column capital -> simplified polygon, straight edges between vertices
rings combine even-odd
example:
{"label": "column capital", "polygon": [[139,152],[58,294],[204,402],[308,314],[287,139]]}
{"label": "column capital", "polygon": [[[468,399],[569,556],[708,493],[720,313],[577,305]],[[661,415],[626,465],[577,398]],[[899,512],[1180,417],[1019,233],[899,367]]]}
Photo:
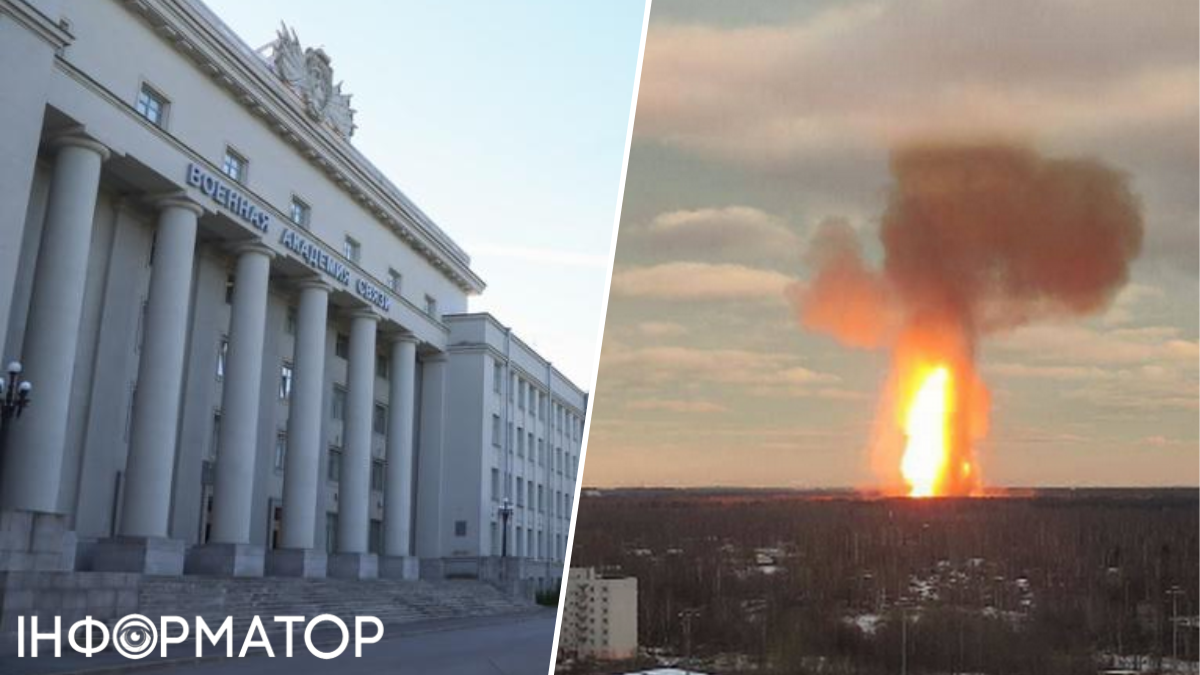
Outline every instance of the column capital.
{"label": "column capital", "polygon": [[199,218],[204,212],[204,208],[197,202],[182,194],[172,194],[154,198],[151,202],[154,208],[160,211],[164,211],[173,208],[183,209],[192,213]]}
{"label": "column capital", "polygon": [[263,255],[272,260],[276,255],[274,250],[259,240],[253,240],[236,244],[230,248],[231,252],[239,256],[249,253],[254,253]]}
{"label": "column capital", "polygon": [[350,310],[347,315],[350,319],[366,319],[378,322],[381,318],[377,313],[365,307],[361,307]]}
{"label": "column capital", "polygon": [[311,275],[298,279],[295,283],[296,289],[303,290],[311,289],[324,291],[328,293],[332,290],[332,286],[326,281],[320,277],[315,275]]}
{"label": "column capital", "polygon": [[72,131],[54,137],[50,140],[49,145],[56,150],[60,150],[65,147],[79,147],[91,150],[100,156],[102,161],[107,160],[111,155],[110,150],[103,144],[96,140],[86,136],[78,132]]}
{"label": "column capital", "polygon": [[420,339],[412,333],[405,330],[398,330],[389,334],[388,337],[392,343],[405,343],[420,344]]}

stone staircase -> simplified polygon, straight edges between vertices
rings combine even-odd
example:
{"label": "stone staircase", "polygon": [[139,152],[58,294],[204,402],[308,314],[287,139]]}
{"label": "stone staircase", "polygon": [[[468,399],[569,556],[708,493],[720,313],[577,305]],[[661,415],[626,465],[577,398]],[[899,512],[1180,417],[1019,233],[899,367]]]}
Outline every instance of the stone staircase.
{"label": "stone staircase", "polygon": [[[356,580],[277,578],[225,578],[194,576],[168,577],[118,573],[82,572],[13,572],[0,574],[0,653],[15,652],[17,616],[37,616],[43,628],[60,616],[64,632],[76,621],[88,615],[112,628],[126,614],[143,614],[159,626],[161,615],[181,616],[189,623],[189,643],[195,645],[195,617],[201,616],[213,631],[232,616],[234,652],[241,648],[254,617],[259,615],[268,638],[275,644],[287,632],[287,625],[273,621],[275,616],[303,616],[306,622],[293,626],[293,641],[302,646],[304,626],[320,613],[338,616],[347,626],[353,639],[356,616],[375,616],[384,624],[388,636],[404,632],[404,626],[535,612],[539,607],[527,598],[509,595],[487,582],[475,580]],[[340,630],[332,623],[321,623],[314,633],[314,642],[340,642]],[[209,646],[207,651],[222,652],[223,648]]]}
{"label": "stone staircase", "polygon": [[[163,615],[184,616],[194,626],[194,616],[202,616],[211,629],[217,627],[228,616],[233,616],[235,644],[240,644],[254,617],[259,616],[269,634],[282,633],[286,627],[273,621],[273,616],[304,616],[307,622],[319,614],[337,615],[353,630],[355,616],[375,616],[387,627],[411,623],[536,611],[536,605],[527,600],[510,596],[487,583],[473,580],[442,581],[355,580],[262,578],[143,577],[139,590],[138,612],[156,621]],[[322,632],[338,631],[332,624],[322,624]]]}

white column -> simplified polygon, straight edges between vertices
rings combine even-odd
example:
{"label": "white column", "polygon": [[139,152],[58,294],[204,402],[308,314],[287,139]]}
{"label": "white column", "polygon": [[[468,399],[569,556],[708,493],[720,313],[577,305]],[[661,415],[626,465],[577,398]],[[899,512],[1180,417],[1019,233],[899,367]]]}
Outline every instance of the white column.
{"label": "white column", "polygon": [[347,390],[344,426],[344,446],[338,500],[338,553],[367,553],[368,539],[372,429],[376,353],[375,348],[378,316],[367,310],[355,312],[352,317],[347,374]]}
{"label": "white column", "polygon": [[417,339],[410,334],[396,337],[391,345],[390,361],[391,365],[385,487],[384,523],[385,555],[401,557],[411,555],[410,540],[412,487],[412,453],[414,426],[414,387]]}
{"label": "white column", "polygon": [[437,354],[423,359],[421,426],[419,448],[416,528],[417,532],[417,557],[441,557],[442,510],[443,450],[446,366],[447,360],[445,354]]}
{"label": "white column", "polygon": [[201,207],[188,199],[169,199],[158,203],[159,214],[149,292],[144,323],[129,454],[127,463],[120,533],[126,536],[167,537],[183,373],[190,294],[198,216],[202,213]]}
{"label": "white column", "polygon": [[56,140],[57,151],[44,227],[39,249],[22,358],[26,377],[34,385],[34,400],[21,419],[12,424],[3,476],[3,504],[8,507],[45,512],[57,511],[68,415],[95,208],[102,163],[110,154],[102,144],[80,136],[69,136]]}
{"label": "white column", "polygon": [[283,491],[283,514],[281,547],[285,549],[310,549],[314,547],[320,465],[321,435],[325,381],[325,359],[329,286],[318,279],[301,282],[294,353],[294,381],[289,409],[286,464]]}
{"label": "white column", "polygon": [[255,464],[266,309],[272,251],[262,243],[250,243],[237,248],[238,258],[233,292],[229,343],[225,366],[218,453],[215,474],[212,542],[224,544],[248,544],[250,540],[251,510]]}

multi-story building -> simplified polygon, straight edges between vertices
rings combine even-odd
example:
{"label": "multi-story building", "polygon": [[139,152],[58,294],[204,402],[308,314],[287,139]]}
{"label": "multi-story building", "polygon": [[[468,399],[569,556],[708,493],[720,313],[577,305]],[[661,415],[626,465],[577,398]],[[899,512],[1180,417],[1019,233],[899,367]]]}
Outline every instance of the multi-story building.
{"label": "multi-story building", "polygon": [[[1,498],[6,525],[62,535],[62,562],[44,556],[0,555],[8,569],[53,567],[177,574],[415,576],[419,560],[495,553],[490,475],[493,446],[461,433],[495,403],[490,370],[468,377],[494,350],[481,340],[478,358],[468,345],[489,318],[465,315],[468,297],[485,289],[466,253],[353,146],[354,114],[323,50],[304,47],[286,28],[268,48],[252,50],[198,0],[0,0],[0,327],[4,357],[20,360],[35,390],[30,407],[6,425]],[[537,417],[546,459],[577,455],[582,394],[522,346],[502,371],[520,379],[522,396],[537,392],[552,419]],[[570,478],[538,463],[521,475],[537,484],[543,510],[520,515],[513,553],[560,560],[566,533],[561,500]]]}
{"label": "multi-story building", "polygon": [[447,387],[455,406],[453,423],[446,427],[443,475],[458,478],[444,483],[438,517],[424,522],[429,525],[427,547],[445,558],[513,557],[549,564],[536,567],[527,565],[520,575],[547,583],[560,577],[570,528],[570,516],[578,472],[587,395],[507,328],[487,314],[445,316],[450,329]]}
{"label": "multi-story building", "polygon": [[633,577],[617,577],[602,575],[592,568],[572,568],[569,573],[560,632],[560,650],[577,658],[611,660],[631,659],[637,654],[637,579]]}

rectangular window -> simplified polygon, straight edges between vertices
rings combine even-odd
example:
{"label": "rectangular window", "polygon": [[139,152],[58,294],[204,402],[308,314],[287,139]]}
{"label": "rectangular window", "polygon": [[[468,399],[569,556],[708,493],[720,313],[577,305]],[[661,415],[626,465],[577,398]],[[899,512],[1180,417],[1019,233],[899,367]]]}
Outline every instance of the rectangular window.
{"label": "rectangular window", "polygon": [[143,83],[139,91],[135,106],[136,112],[151,123],[161,128],[165,126],[166,113],[168,106],[168,102],[166,98],[147,84]]}
{"label": "rectangular window", "polygon": [[294,379],[294,373],[292,364],[284,360],[281,366],[280,375],[279,394],[280,400],[289,400]]}
{"label": "rectangular window", "polygon": [[490,495],[493,502],[499,502],[499,470],[496,468],[492,468],[491,472]]}
{"label": "rectangular window", "polygon": [[493,446],[497,447],[501,447],[501,418],[497,415],[492,415],[492,424],[491,441]]}
{"label": "rectangular window", "polygon": [[370,479],[372,490],[382,492],[384,489],[385,466],[383,460],[373,460]]}
{"label": "rectangular window", "polygon": [[400,295],[402,290],[402,274],[395,270],[396,269],[389,268],[388,273],[388,286],[395,294]]}
{"label": "rectangular window", "polygon": [[338,531],[337,522],[337,514],[334,512],[327,512],[326,525],[326,549],[327,553],[332,554],[335,552],[337,544],[337,535]]}
{"label": "rectangular window", "polygon": [[545,513],[544,502],[544,489],[542,485],[537,485],[537,508],[539,513]]}
{"label": "rectangular window", "polygon": [[526,393],[525,383],[522,379],[518,378],[517,382],[518,388],[518,407],[521,411],[525,409]]}
{"label": "rectangular window", "polygon": [[525,456],[524,434],[523,428],[519,427],[517,429],[517,454],[520,458]]}
{"label": "rectangular window", "polygon": [[527,493],[529,508],[532,510],[535,504],[534,497],[534,484],[531,480],[527,485]]}
{"label": "rectangular window", "polygon": [[517,507],[524,507],[524,480],[520,477],[516,477],[516,485]]}
{"label": "rectangular window", "polygon": [[224,174],[238,183],[245,183],[248,170],[248,160],[243,156],[227,146],[222,163],[221,169]]}
{"label": "rectangular window", "polygon": [[223,336],[219,342],[216,369],[216,378],[221,381],[224,377],[229,344],[227,338]]}
{"label": "rectangular window", "polygon": [[280,431],[277,435],[275,447],[274,462],[274,469],[278,472],[282,472],[285,466],[287,447],[287,437],[286,432]]}
{"label": "rectangular window", "polygon": [[293,196],[289,209],[289,219],[296,225],[304,229],[308,229],[310,225],[311,215],[311,207],[305,202],[297,197]]}
{"label": "rectangular window", "polygon": [[333,393],[331,418],[338,421],[344,421],[345,417],[345,410],[347,393],[346,389],[338,385],[334,385]]}
{"label": "rectangular window", "polygon": [[543,420],[545,416],[545,407],[546,399],[545,395],[540,392],[538,394],[538,419]]}
{"label": "rectangular window", "polygon": [[335,356],[344,359],[348,359],[349,349],[349,339],[347,335],[340,332],[336,334],[335,341]]}
{"label": "rectangular window", "polygon": [[212,426],[212,434],[209,448],[208,459],[215,460],[218,448],[222,415],[220,410],[214,411]]}
{"label": "rectangular window", "polygon": [[296,307],[288,306],[285,321],[285,330],[287,334],[295,336],[297,329],[298,315]]}
{"label": "rectangular window", "polygon": [[376,377],[382,379],[386,380],[389,378],[390,366],[389,360],[387,356],[383,354],[376,354],[375,371]]}
{"label": "rectangular window", "polygon": [[527,446],[529,450],[531,460],[533,455],[535,446],[534,441],[534,434],[530,431],[527,436]]}
{"label": "rectangular window", "polygon": [[331,447],[328,454],[327,469],[327,481],[335,483],[340,482],[341,468],[341,462],[342,452],[340,448],[336,447]]}
{"label": "rectangular window", "polygon": [[232,304],[235,282],[235,275],[231,273],[227,274],[225,292],[225,304]]}
{"label": "rectangular window", "polygon": [[455,522],[455,537],[467,537],[467,521],[463,520],[459,520]]}
{"label": "rectangular window", "polygon": [[501,363],[498,360],[493,362],[493,391],[496,393],[501,393],[503,374],[503,368]]}
{"label": "rectangular window", "polygon": [[425,311],[428,316],[435,318],[439,318],[438,309],[438,304],[436,299],[429,295],[425,295]]}
{"label": "rectangular window", "polygon": [[369,523],[369,539],[368,544],[370,553],[379,555],[382,551],[383,536],[382,525],[382,521],[375,519],[371,519]]}
{"label": "rectangular window", "polygon": [[352,262],[358,264],[361,258],[361,243],[352,237],[346,236],[344,241],[343,252],[344,256]]}
{"label": "rectangular window", "polygon": [[387,424],[388,410],[387,406],[382,403],[376,402],[373,409],[372,425],[374,434],[381,436],[386,436],[387,432]]}

